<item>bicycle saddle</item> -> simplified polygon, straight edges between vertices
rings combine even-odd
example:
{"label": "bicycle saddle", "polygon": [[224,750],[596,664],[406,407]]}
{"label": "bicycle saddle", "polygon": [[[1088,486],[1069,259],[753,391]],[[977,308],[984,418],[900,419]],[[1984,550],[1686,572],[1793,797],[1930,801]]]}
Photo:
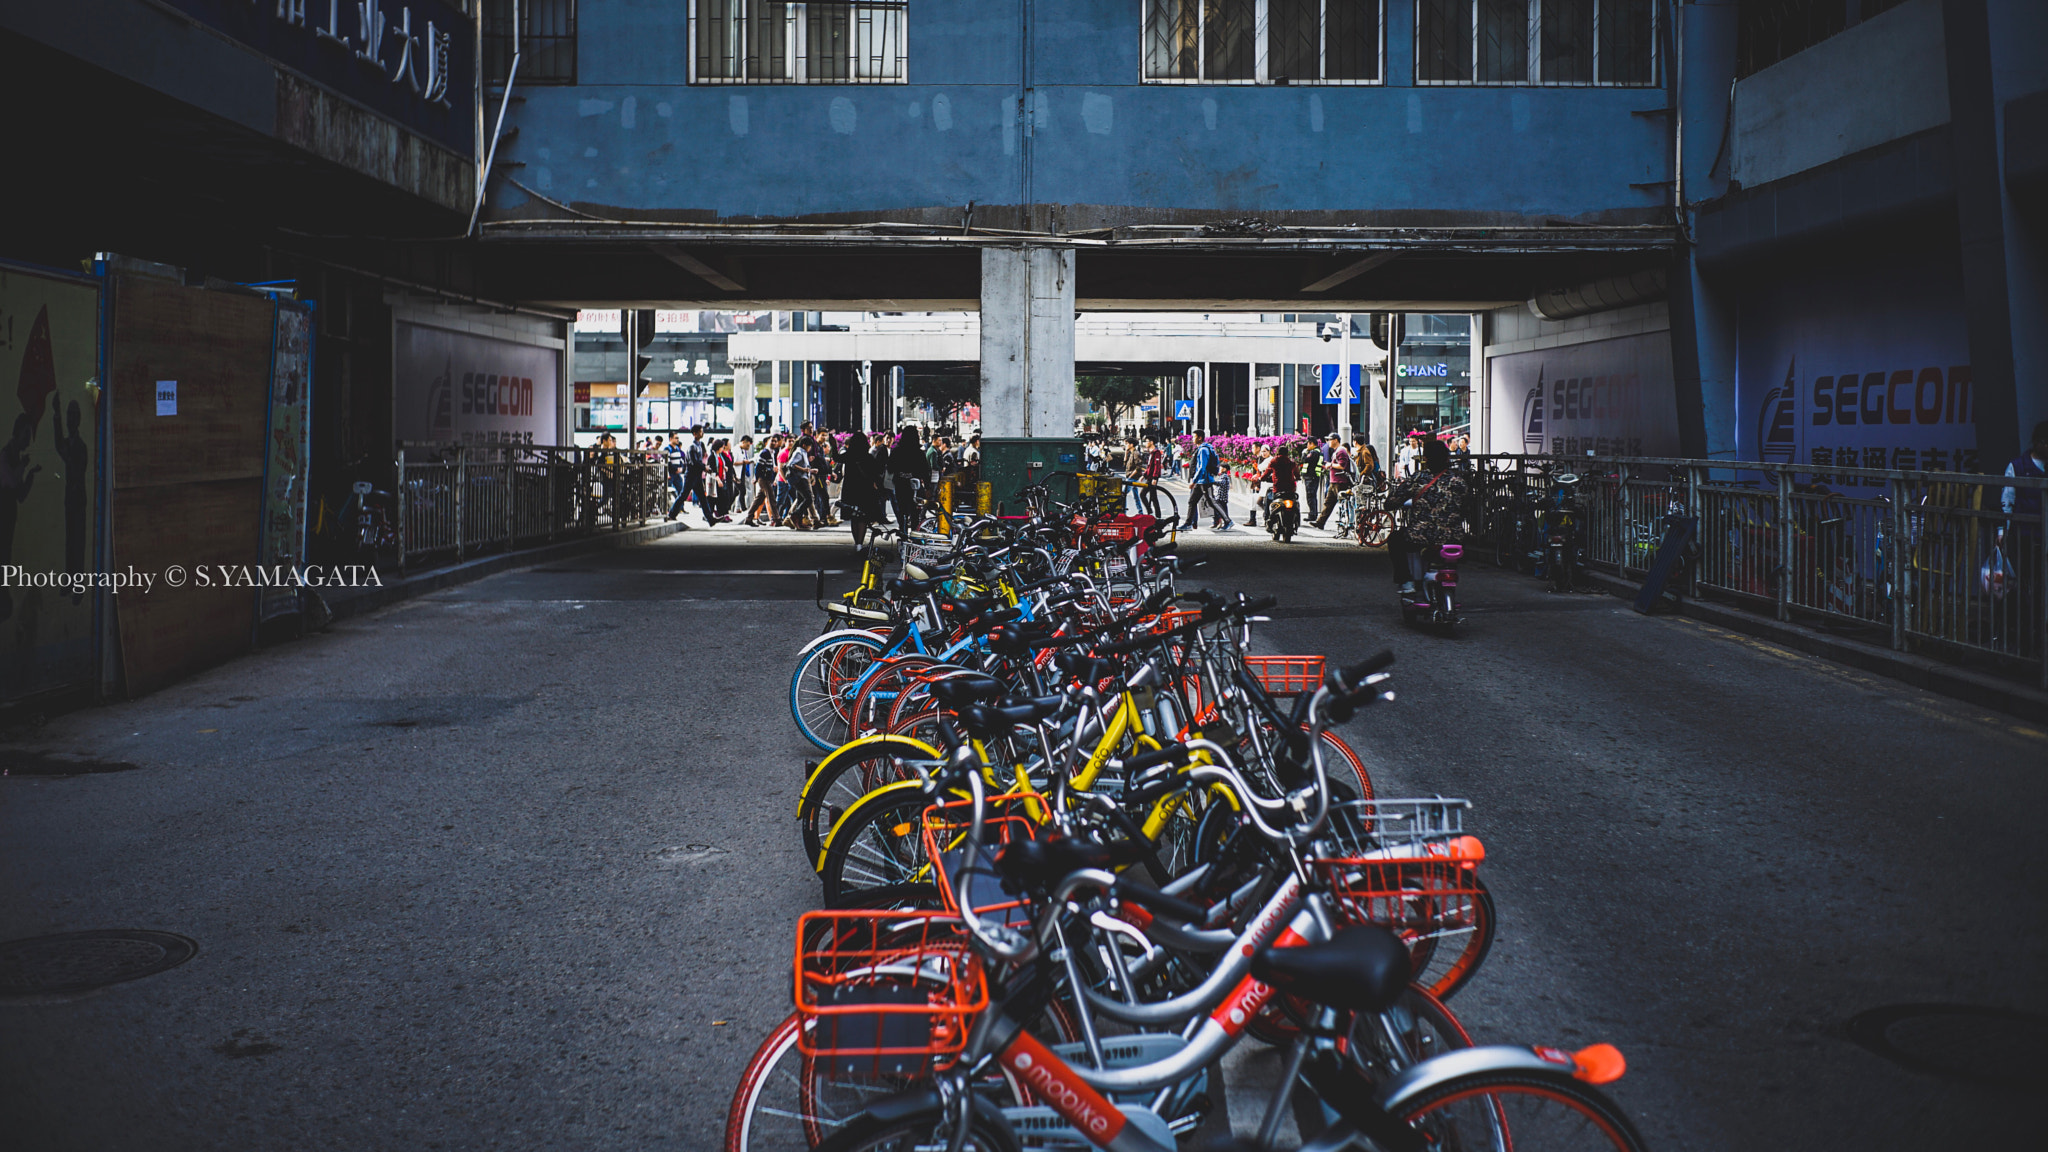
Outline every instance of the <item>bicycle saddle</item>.
{"label": "bicycle saddle", "polygon": [[892,592],[900,598],[907,599],[921,597],[933,591],[941,582],[940,578],[924,579],[913,579],[906,577],[899,577],[891,582],[890,587]]}
{"label": "bicycle saddle", "polygon": [[1136,841],[1122,840],[1107,844],[1096,843],[1054,833],[1044,838],[1015,840],[1003,846],[995,861],[997,868],[1012,889],[1049,890],[1074,871],[1088,868],[1107,869],[1140,862],[1149,854],[1149,847]]}
{"label": "bicycle saddle", "polygon": [[932,682],[930,689],[931,695],[946,707],[957,710],[1000,697],[1004,690],[1003,685],[992,677],[976,673],[963,673]]}
{"label": "bicycle saddle", "polygon": [[1054,657],[1055,664],[1064,672],[1085,684],[1093,684],[1118,675],[1120,670],[1118,664],[1112,660],[1088,656],[1078,652],[1068,650],[1057,653]]}
{"label": "bicycle saddle", "polygon": [[941,600],[939,606],[942,612],[951,615],[974,616],[993,608],[997,602],[993,596],[964,597]]}
{"label": "bicycle saddle", "polygon": [[1390,1008],[1411,980],[1413,966],[1407,948],[1389,930],[1372,924],[1344,928],[1326,942],[1299,947],[1264,947],[1253,959],[1251,975],[1279,989],[1334,1008],[1376,1012]]}
{"label": "bicycle saddle", "polygon": [[1037,698],[1024,698],[1012,703],[996,706],[974,704],[959,710],[960,723],[971,734],[984,740],[1008,731],[1011,727],[1037,722],[1056,712],[1065,700],[1060,695]]}

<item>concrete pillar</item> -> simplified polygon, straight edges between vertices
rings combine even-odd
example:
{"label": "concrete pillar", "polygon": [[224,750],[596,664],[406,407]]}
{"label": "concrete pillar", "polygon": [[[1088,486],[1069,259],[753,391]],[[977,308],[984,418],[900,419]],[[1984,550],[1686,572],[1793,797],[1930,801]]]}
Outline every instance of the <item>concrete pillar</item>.
{"label": "concrete pillar", "polygon": [[982,252],[980,347],[982,435],[993,438],[1070,438],[1074,435],[1075,377],[1074,252],[1070,249],[1030,248],[985,248]]}
{"label": "concrete pillar", "polygon": [[[1736,447],[1736,319],[1731,300],[1701,272],[1690,248],[1676,254],[1670,276],[1669,305],[1681,453],[1689,457],[1734,458]],[[1734,3],[1692,3],[1678,7],[1679,68],[1674,80],[1679,118],[1679,170],[1683,203],[1689,205],[1708,202],[1728,193],[1729,165],[1724,147],[1736,61],[1737,7]],[[1689,224],[1697,224],[1697,213],[1688,207]]]}
{"label": "concrete pillar", "polygon": [[733,424],[735,441],[741,435],[753,434],[757,395],[756,372],[759,363],[755,358],[728,358],[728,366],[733,370],[734,378],[733,387],[734,403]]}

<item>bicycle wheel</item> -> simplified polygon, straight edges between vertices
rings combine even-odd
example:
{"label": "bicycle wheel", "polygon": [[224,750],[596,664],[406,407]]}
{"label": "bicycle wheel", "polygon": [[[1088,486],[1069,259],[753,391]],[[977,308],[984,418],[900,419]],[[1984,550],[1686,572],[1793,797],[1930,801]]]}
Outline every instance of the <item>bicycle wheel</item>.
{"label": "bicycle wheel", "polygon": [[938,906],[940,893],[921,836],[923,810],[932,803],[919,788],[873,794],[855,804],[827,835],[821,872],[826,907]]}
{"label": "bicycle wheel", "polygon": [[[818,1148],[818,1152],[934,1152],[948,1148],[953,1135],[952,1125],[939,1109],[885,1120],[865,1113],[855,1118]],[[1011,1129],[1000,1118],[977,1114],[972,1123],[962,1152],[1017,1152],[1019,1146]]]}
{"label": "bicycle wheel", "polygon": [[1494,901],[1483,881],[1474,875],[1472,895],[1419,895],[1401,925],[1389,925],[1409,946],[1414,967],[1413,982],[1447,1001],[1471,981],[1491,949],[1497,925]]}
{"label": "bicycle wheel", "polygon": [[1375,796],[1374,786],[1361,757],[1335,732],[1326,730],[1320,737],[1325,755],[1325,764],[1333,790],[1332,802],[1348,799],[1369,800]]}
{"label": "bicycle wheel", "polygon": [[832,1062],[803,1055],[796,1044],[806,1024],[793,1012],[764,1041],[743,1073],[728,1110],[724,1145],[726,1152],[794,1152],[811,1149],[839,1132],[875,1101],[913,1086],[917,1078],[856,1075],[832,1067]]}
{"label": "bicycle wheel", "polygon": [[1420,1130],[1436,1152],[1500,1152],[1503,1148],[1541,1152],[1606,1149],[1641,1152],[1645,1145],[1629,1119],[1604,1093],[1567,1075],[1498,1070],[1455,1078],[1424,1092],[1401,1105],[1400,1118]]}
{"label": "bicycle wheel", "polygon": [[850,709],[850,736],[886,730],[886,721],[896,700],[909,686],[912,675],[926,673],[940,662],[931,656],[915,653],[905,653],[882,658],[863,680],[854,696]]}
{"label": "bicycle wheel", "polygon": [[847,740],[851,726],[852,700],[862,676],[884,648],[884,639],[866,631],[849,630],[843,636],[820,642],[800,660],[791,679],[790,709],[801,734],[820,750],[831,751]]}
{"label": "bicycle wheel", "polygon": [[1364,520],[1358,533],[1361,546],[1369,547],[1384,547],[1390,538],[1395,525],[1394,516],[1390,513],[1383,510],[1369,514]]}
{"label": "bicycle wheel", "polygon": [[928,759],[929,754],[910,743],[883,739],[834,755],[806,785],[799,807],[799,824],[806,857],[817,868],[821,868],[826,836],[860,800],[886,784],[918,776],[913,764]]}

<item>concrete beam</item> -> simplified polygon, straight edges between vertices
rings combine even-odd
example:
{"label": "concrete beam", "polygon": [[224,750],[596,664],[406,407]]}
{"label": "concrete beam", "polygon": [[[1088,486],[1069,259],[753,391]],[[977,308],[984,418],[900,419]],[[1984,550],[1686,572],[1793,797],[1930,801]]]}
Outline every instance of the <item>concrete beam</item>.
{"label": "concrete beam", "polygon": [[1305,293],[1324,292],[1388,263],[1401,255],[1396,250],[1372,253],[1345,265],[1327,275],[1303,285],[1301,291]]}
{"label": "concrete beam", "polygon": [[1069,437],[1073,435],[1075,395],[1075,286],[1073,250],[1039,247],[982,249],[980,345],[982,433],[989,438]]}
{"label": "concrete beam", "polygon": [[673,245],[650,245],[649,250],[715,287],[727,292],[744,293],[747,289],[743,282],[703,261],[682,247]]}

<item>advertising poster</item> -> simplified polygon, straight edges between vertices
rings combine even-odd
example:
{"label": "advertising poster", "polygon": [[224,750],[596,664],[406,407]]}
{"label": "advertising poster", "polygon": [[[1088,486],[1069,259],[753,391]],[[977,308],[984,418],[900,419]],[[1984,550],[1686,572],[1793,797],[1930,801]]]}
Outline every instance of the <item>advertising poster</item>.
{"label": "advertising poster", "polygon": [[1809,464],[1824,478],[1830,466],[1966,472],[1980,471],[1960,273],[1951,260],[1931,256],[1845,267],[1795,268],[1747,293],[1740,319],[1736,437],[1740,459]]}
{"label": "advertising poster", "polygon": [[[264,505],[260,549],[264,567],[303,565],[305,559],[308,456],[313,327],[311,309],[281,301],[277,312],[266,446]],[[258,611],[261,622],[298,611],[297,589],[289,587],[265,587],[260,590]]]}
{"label": "advertising poster", "polygon": [[1670,457],[1679,455],[1679,437],[1668,332],[1658,332],[1493,357],[1489,367],[1491,444],[1494,451],[1509,453]]}
{"label": "advertising poster", "polygon": [[557,438],[561,354],[558,350],[468,334],[402,321],[395,325],[398,436],[402,441],[474,444],[554,444]]}
{"label": "advertising poster", "polygon": [[99,433],[98,290],[93,284],[0,265],[0,442],[0,605],[0,701],[90,681],[97,667],[93,642],[94,594],[88,580],[98,567],[95,531],[98,494]]}

